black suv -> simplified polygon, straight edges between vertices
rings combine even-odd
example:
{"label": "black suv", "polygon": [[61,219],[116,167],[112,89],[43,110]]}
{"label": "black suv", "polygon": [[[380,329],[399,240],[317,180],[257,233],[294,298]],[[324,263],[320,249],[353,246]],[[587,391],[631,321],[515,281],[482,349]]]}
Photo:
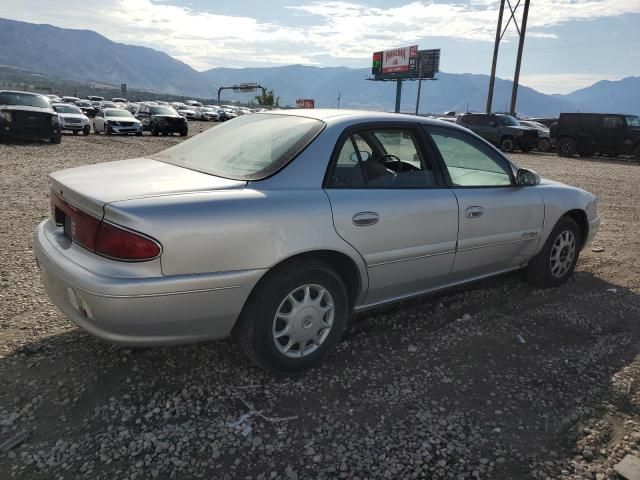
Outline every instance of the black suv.
{"label": "black suv", "polygon": [[57,144],[61,142],[61,133],[58,115],[52,108],[47,98],[43,95],[18,91],[11,91],[1,90],[0,95],[0,140],[7,138],[15,138],[33,140],[49,139],[51,143]]}
{"label": "black suv", "polygon": [[162,134],[178,133],[182,136],[188,135],[188,124],[187,119],[178,114],[173,108],[169,106],[142,104],[135,115],[138,120],[142,123],[144,130],[148,130],[155,136]]}
{"label": "black suv", "polygon": [[561,113],[555,130],[556,144],[556,153],[561,156],[569,157],[578,154],[582,156],[589,156],[597,153],[615,156],[617,155],[632,154],[640,161],[640,118],[634,115],[587,113]]}
{"label": "black suv", "polygon": [[534,128],[521,126],[515,118],[507,114],[494,114],[466,113],[458,116],[456,123],[469,129],[491,143],[497,146],[504,152],[510,152],[516,149],[527,152],[536,147],[539,141],[539,136],[538,131]]}

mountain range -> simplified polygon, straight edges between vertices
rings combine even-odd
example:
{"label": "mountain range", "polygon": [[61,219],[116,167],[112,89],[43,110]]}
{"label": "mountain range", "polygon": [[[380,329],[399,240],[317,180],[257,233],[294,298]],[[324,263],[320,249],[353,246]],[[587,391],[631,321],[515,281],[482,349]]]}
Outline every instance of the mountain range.
{"label": "mountain range", "polygon": [[[219,86],[256,82],[280,95],[280,105],[294,105],[297,98],[314,98],[318,107],[337,107],[340,95],[340,107],[392,111],[395,99],[395,83],[368,81],[369,68],[319,67],[298,65],[264,68],[216,68],[201,72],[164,53],[150,48],[117,43],[93,31],[65,29],[51,26],[0,19],[0,65],[72,80],[114,85],[124,83],[135,89],[174,95],[186,95],[204,99],[216,99]],[[568,111],[592,111],[640,114],[640,77],[629,77],[619,81],[601,81],[587,88],[565,95],[547,95],[521,84],[518,93],[518,112],[530,116],[549,116]],[[424,81],[419,112],[467,111],[481,111],[485,108],[489,77],[481,74],[455,74],[440,72],[436,81]],[[497,111],[507,111],[513,82],[496,78],[493,107]],[[417,81],[404,81],[402,111],[415,110]],[[222,99],[246,102],[253,97],[249,94],[239,94],[224,90]]]}

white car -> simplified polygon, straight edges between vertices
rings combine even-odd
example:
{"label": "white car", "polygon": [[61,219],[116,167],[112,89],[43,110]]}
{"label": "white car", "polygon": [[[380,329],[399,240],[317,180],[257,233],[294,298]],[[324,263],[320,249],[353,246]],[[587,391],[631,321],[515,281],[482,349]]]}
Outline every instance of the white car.
{"label": "white car", "polygon": [[180,115],[190,120],[196,119],[196,114],[195,107],[191,107],[187,105],[179,105],[176,110]]}
{"label": "white car", "polygon": [[219,116],[216,109],[208,107],[197,107],[195,110],[196,115],[195,116],[195,120],[211,121],[215,121],[219,120]]}
{"label": "white car", "polygon": [[72,131],[74,135],[82,131],[84,135],[89,135],[91,128],[89,118],[77,106],[66,103],[53,103],[52,107],[58,115],[61,130]]}
{"label": "white car", "polygon": [[129,111],[117,108],[106,108],[97,113],[94,119],[94,133],[102,133],[109,135],[114,134],[134,134],[141,137],[143,131],[143,127],[141,122],[132,115]]}

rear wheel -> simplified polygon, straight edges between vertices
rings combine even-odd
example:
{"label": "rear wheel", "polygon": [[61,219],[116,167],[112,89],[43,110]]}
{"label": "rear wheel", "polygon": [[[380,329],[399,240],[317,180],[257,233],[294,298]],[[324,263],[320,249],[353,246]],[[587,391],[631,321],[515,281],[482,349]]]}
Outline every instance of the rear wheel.
{"label": "rear wheel", "polygon": [[578,224],[571,217],[562,217],[554,228],[542,249],[529,263],[525,269],[525,274],[528,281],[534,285],[545,288],[558,286],[565,282],[569,276],[573,273],[583,241]]}
{"label": "rear wheel", "polygon": [[153,136],[158,136],[159,134],[159,133],[158,129],[156,125],[152,125],[151,130],[152,137]]}
{"label": "rear wheel", "polygon": [[508,153],[513,151],[515,146],[513,137],[509,136],[505,136],[500,140],[499,144],[499,148],[504,152]]}
{"label": "rear wheel", "polygon": [[50,143],[53,144],[60,144],[61,142],[61,135],[57,136],[50,139]]}
{"label": "rear wheel", "polygon": [[260,367],[280,375],[294,375],[319,364],[330,354],[340,340],[348,315],[349,301],[346,287],[340,276],[326,264],[315,261],[287,265],[273,272],[259,284],[251,295],[234,329],[234,336],[248,357]]}
{"label": "rear wheel", "polygon": [[556,152],[559,156],[568,157],[574,157],[577,153],[577,145],[575,141],[571,138],[567,137],[563,137],[557,141],[556,146]]}
{"label": "rear wheel", "polygon": [[636,147],[634,151],[634,156],[636,161],[640,162],[640,145]]}

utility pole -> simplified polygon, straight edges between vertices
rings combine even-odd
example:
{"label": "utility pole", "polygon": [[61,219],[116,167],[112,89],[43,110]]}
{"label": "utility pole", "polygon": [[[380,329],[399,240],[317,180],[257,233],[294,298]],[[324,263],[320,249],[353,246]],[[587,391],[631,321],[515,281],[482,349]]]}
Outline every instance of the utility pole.
{"label": "utility pole", "polygon": [[422,80],[421,75],[418,79],[417,99],[416,102],[415,114],[417,117],[419,110],[420,98],[421,94],[421,90]]}
{"label": "utility pole", "polygon": [[493,59],[487,100],[486,113],[489,114],[492,112],[492,107],[496,70],[499,50],[499,46],[501,38],[502,26],[502,22],[504,10],[505,0],[501,0],[498,21],[494,46]]}
{"label": "utility pole", "polygon": [[512,93],[510,111],[511,114],[515,115],[516,111],[516,104],[519,82],[520,70],[525,37],[526,31],[530,0],[525,0],[524,10],[522,20],[516,65]]}
{"label": "utility pole", "polygon": [[400,113],[400,109],[402,92],[402,80],[403,79],[400,78],[396,79],[396,98],[395,109],[395,113]]}
{"label": "utility pole", "polygon": [[515,113],[520,71],[529,9],[530,4],[530,0],[524,0],[524,5],[521,23],[521,29],[516,18],[516,13],[522,0],[517,0],[516,6],[512,6],[511,0],[505,0],[508,6],[510,11],[510,16],[504,28],[502,28],[505,1],[501,0],[495,41],[491,75],[487,100],[486,112],[491,114],[492,108],[496,69],[499,49],[499,45],[512,20],[519,35],[519,44],[512,92],[510,113]]}
{"label": "utility pole", "polygon": [[340,109],[341,92],[338,93],[337,102],[337,108]]}

